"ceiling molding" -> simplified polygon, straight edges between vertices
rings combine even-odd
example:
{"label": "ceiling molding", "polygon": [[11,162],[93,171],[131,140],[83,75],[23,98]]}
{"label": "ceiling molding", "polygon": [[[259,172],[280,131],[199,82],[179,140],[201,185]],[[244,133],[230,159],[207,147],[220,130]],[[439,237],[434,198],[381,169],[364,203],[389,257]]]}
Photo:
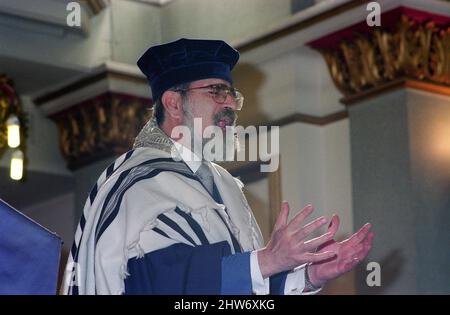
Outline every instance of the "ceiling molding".
{"label": "ceiling molding", "polygon": [[319,126],[324,126],[344,119],[348,118],[348,114],[347,110],[343,110],[338,112],[323,116],[318,116],[299,113],[295,113],[281,118],[276,120],[267,121],[259,125],[272,126],[278,126],[282,127],[294,123],[302,123],[314,125]]}
{"label": "ceiling molding", "polygon": [[144,3],[154,5],[160,6],[161,7],[166,5],[174,1],[172,0],[129,0],[127,1],[132,1]]}
{"label": "ceiling molding", "polygon": [[[367,4],[373,1],[369,0],[323,0],[280,21],[261,29],[261,31],[250,36],[231,41],[231,45],[240,51],[242,60],[259,63],[285,53],[299,48],[317,39],[333,33],[338,29],[343,29],[366,20],[368,12],[367,9]],[[423,10],[435,14],[450,15],[450,1],[436,0],[377,0],[381,7],[381,12],[383,13],[402,6],[409,7],[418,10]]]}
{"label": "ceiling molding", "polygon": [[78,80],[72,83],[57,90],[39,96],[34,99],[34,103],[39,106],[59,98],[64,95],[75,92],[105,79],[113,79],[111,78],[119,79],[123,81],[129,81],[133,83],[141,83],[147,85],[147,80],[144,78],[136,76],[132,76],[125,74],[113,71],[103,71],[92,76],[86,77]]}
{"label": "ceiling molding", "polygon": [[58,86],[54,89],[49,89],[33,98],[33,102],[43,110],[47,114],[52,114],[72,105],[74,101],[79,102],[83,99],[87,99],[99,93],[112,92],[128,94],[142,97],[150,99],[151,95],[146,78],[136,67],[121,63],[109,61],[97,67],[91,73],[82,76],[63,85]]}
{"label": "ceiling molding", "polygon": [[67,25],[67,8],[65,3],[48,0],[35,1],[15,0],[2,0],[0,3],[0,13],[2,16],[2,24],[17,29],[22,29],[39,33],[54,34],[58,36],[63,32],[68,31],[84,34],[86,37],[89,33],[90,23],[88,10],[86,6],[81,6],[81,22],[80,26],[71,26]]}
{"label": "ceiling molding", "polygon": [[336,16],[362,5],[371,2],[368,0],[352,0],[350,1],[335,1],[313,6],[301,11],[287,20],[260,34],[258,34],[240,41],[233,44],[241,53],[264,45],[273,41],[304,29]]}
{"label": "ceiling molding", "polygon": [[419,80],[412,78],[403,77],[405,78],[400,78],[393,81],[387,82],[384,84],[363,92],[347,97],[343,98],[339,101],[347,106],[353,106],[359,103],[368,99],[373,98],[391,91],[404,88],[402,89],[408,88],[432,93],[441,95],[450,96],[450,86],[446,85],[438,84],[434,82]]}

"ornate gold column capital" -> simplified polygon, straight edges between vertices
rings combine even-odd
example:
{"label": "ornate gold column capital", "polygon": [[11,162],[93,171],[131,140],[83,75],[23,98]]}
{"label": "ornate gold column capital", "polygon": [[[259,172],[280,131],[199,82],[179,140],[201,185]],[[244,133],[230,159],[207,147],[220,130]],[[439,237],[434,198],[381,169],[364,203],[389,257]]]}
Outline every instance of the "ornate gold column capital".
{"label": "ornate gold column capital", "polygon": [[107,157],[121,154],[131,149],[134,139],[140,130],[150,118],[149,101],[145,99],[133,96],[120,94],[112,92],[108,92],[104,94],[90,99],[50,116],[57,124],[59,131],[59,138],[61,150],[64,157],[67,160],[69,169],[76,169],[96,161]]}
{"label": "ornate gold column capital", "polygon": [[69,169],[76,169],[105,158],[117,156],[131,149],[135,138],[150,117],[152,101],[150,97],[148,82],[138,70],[125,64],[113,63],[106,63],[99,66],[83,77],[37,96],[33,100],[43,113],[56,122],[61,152],[67,163]]}
{"label": "ornate gold column capital", "polygon": [[[360,95],[367,95],[374,91],[381,91],[383,86],[393,86],[395,82],[410,80],[426,82],[450,88],[450,17],[445,21],[446,17],[438,16],[438,22],[434,19],[434,15],[422,16],[419,20],[401,12],[393,25],[383,25],[379,27],[366,27],[367,33],[353,33],[351,37],[347,36],[338,37],[343,34],[336,31],[335,36],[327,36],[327,40],[331,39],[338,44],[333,47],[324,47],[320,43],[320,39],[313,42],[311,46],[319,51],[325,60],[334,83],[344,96],[343,103]],[[418,15],[417,11],[413,11]]]}

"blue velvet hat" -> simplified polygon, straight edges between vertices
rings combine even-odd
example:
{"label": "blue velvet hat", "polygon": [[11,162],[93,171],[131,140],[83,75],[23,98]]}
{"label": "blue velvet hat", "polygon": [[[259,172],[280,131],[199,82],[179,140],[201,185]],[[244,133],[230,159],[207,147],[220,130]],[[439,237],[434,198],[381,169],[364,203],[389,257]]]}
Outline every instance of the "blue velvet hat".
{"label": "blue velvet hat", "polygon": [[233,48],[223,41],[219,40],[208,40],[186,39],[183,38],[176,41],[151,47],[139,58],[137,64],[140,69],[146,76],[151,87],[153,100],[158,100],[166,90],[172,87],[183,83],[210,78],[217,78],[225,80],[232,84],[231,71],[239,59],[239,53]]}

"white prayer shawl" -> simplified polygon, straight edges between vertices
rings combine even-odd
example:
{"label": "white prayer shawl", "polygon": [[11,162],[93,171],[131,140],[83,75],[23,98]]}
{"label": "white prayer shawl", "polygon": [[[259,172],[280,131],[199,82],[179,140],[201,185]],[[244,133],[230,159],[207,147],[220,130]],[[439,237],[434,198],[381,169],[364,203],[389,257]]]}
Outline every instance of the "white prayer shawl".
{"label": "white prayer shawl", "polygon": [[[133,257],[141,257],[145,254],[178,243],[194,246],[156,217],[162,213],[174,221],[199,245],[200,241],[194,232],[183,218],[174,212],[176,208],[191,215],[200,226],[211,244],[226,240],[234,252],[229,232],[214,208],[218,211],[240,244],[244,252],[261,248],[263,244],[261,233],[244,195],[242,191],[243,184],[218,165],[211,163],[215,183],[225,204],[217,204],[206,190],[196,179],[171,171],[164,171],[140,180],[135,183],[129,182],[149,173],[149,168],[164,168],[164,161],[157,165],[154,159],[171,158],[170,153],[151,147],[140,147],[122,155],[102,174],[86,202],[66,269],[62,290],[62,294],[124,294],[124,280],[127,276],[127,261]],[[151,229],[156,227],[171,237],[169,239]],[[147,166],[138,166],[149,161],[154,161]],[[187,167],[183,162],[177,162],[182,166]]]}

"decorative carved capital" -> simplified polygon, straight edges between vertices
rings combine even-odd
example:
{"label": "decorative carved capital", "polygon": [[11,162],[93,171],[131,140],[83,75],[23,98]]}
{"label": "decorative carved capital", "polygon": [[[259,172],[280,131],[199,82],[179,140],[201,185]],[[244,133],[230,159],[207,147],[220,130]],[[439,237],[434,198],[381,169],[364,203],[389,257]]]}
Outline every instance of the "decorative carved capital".
{"label": "decorative carved capital", "polygon": [[59,130],[59,137],[61,149],[70,169],[75,169],[106,157],[114,155],[118,155],[131,149],[134,139],[140,130],[150,118],[149,101],[141,98],[115,93],[109,92],[89,100],[85,101],[66,110],[50,116],[57,123]]}
{"label": "decorative carved capital", "polygon": [[421,23],[403,14],[395,27],[391,28],[376,28],[368,35],[355,35],[349,40],[341,40],[335,49],[327,49],[317,48],[324,58],[329,69],[332,79],[339,90],[343,93],[345,98],[380,87],[390,82],[404,78],[425,81],[450,86],[450,26],[439,26],[433,21],[428,20]]}

